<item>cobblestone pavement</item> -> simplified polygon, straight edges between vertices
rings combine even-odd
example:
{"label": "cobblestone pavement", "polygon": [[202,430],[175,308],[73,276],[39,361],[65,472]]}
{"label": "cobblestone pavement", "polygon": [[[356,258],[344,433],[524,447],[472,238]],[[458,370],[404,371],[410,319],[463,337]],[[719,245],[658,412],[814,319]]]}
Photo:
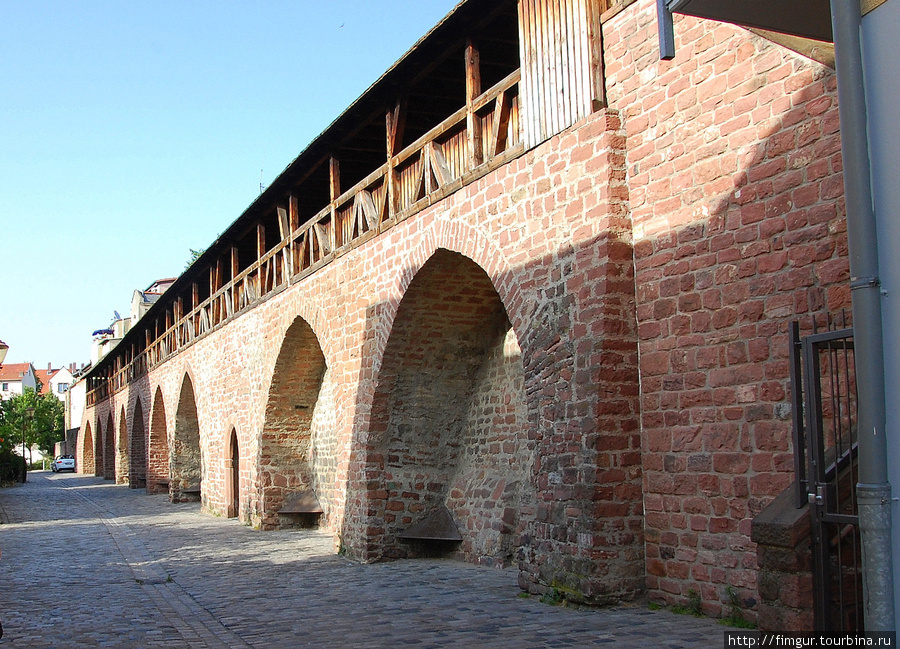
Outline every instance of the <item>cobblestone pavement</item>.
{"label": "cobblestone pavement", "polygon": [[582,610],[552,606],[520,595],[514,570],[498,570],[439,560],[400,561],[380,564],[359,564],[334,554],[331,537],[314,531],[258,532],[229,520],[200,513],[198,504],[170,504],[165,496],[152,496],[91,477],[32,473],[26,485],[0,489],[0,615],[5,631],[0,647],[231,648],[262,647],[414,647],[423,649],[447,647],[524,649],[588,647],[648,648],[723,647],[723,627],[714,622],[638,607]]}

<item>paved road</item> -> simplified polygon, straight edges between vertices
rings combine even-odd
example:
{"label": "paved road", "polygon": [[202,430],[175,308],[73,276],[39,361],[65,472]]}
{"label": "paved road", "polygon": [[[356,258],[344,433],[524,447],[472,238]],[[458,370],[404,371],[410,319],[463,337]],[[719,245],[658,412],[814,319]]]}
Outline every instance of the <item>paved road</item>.
{"label": "paved road", "polygon": [[648,648],[723,647],[723,627],[713,622],[640,607],[590,610],[555,607],[519,595],[515,571],[488,569],[448,561],[424,560],[362,565],[333,554],[330,537],[313,531],[257,532],[232,521],[201,514],[197,504],[170,504],[164,496],[152,496],[91,477],[33,473],[26,485],[0,490],[0,615],[5,631],[0,647],[223,648],[276,647],[377,648],[503,647],[513,649],[596,647]]}

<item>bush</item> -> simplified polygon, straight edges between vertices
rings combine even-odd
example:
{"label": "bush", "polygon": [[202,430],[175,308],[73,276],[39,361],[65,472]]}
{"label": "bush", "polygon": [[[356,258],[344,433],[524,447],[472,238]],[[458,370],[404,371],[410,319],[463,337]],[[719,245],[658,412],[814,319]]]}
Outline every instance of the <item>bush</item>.
{"label": "bush", "polygon": [[25,459],[15,454],[9,449],[0,449],[0,484],[6,484],[20,481]]}

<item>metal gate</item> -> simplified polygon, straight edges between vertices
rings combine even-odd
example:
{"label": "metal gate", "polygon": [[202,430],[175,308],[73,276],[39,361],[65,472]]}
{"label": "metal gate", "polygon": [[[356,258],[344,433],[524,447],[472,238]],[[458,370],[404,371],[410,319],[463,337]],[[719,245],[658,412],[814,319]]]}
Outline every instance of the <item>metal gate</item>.
{"label": "metal gate", "polygon": [[791,323],[791,380],[797,507],[810,503],[815,620],[815,631],[821,633],[863,633],[863,610],[861,549],[856,498],[857,468],[857,396],[852,329],[846,328],[800,337],[799,324]]}

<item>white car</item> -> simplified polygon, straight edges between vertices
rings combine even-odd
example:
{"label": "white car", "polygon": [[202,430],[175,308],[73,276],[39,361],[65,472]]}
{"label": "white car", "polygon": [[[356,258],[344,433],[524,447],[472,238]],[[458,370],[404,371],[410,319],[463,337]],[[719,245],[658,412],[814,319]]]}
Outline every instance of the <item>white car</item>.
{"label": "white car", "polygon": [[70,455],[60,455],[55,458],[51,464],[51,468],[53,472],[70,471],[74,473],[76,469],[74,456]]}

